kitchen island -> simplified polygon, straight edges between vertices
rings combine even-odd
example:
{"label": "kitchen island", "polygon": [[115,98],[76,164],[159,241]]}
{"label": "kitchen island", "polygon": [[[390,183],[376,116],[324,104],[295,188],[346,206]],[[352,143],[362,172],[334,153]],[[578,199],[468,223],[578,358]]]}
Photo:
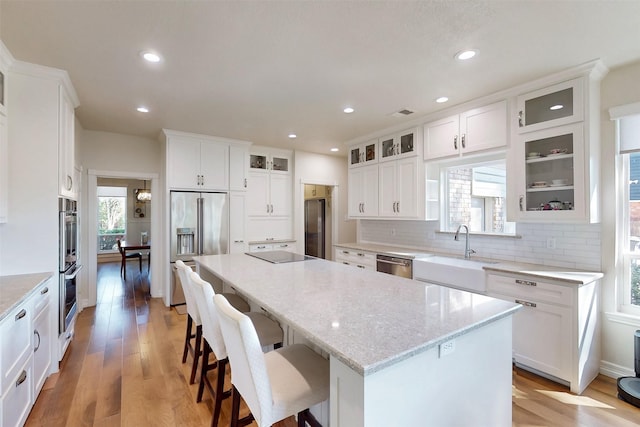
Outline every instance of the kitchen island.
{"label": "kitchen island", "polygon": [[291,328],[329,355],[331,382],[329,418],[331,427],[447,426],[511,425],[512,355],[511,315],[519,309],[520,305],[484,296],[370,271],[366,271],[320,259],[274,264],[243,254],[194,257],[200,272],[205,270]]}

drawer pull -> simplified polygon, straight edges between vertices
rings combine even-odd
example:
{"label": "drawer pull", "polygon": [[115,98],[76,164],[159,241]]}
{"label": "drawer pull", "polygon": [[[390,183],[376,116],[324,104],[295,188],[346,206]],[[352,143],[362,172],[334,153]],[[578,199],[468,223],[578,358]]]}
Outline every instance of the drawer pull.
{"label": "drawer pull", "polygon": [[40,294],[43,295],[47,293],[48,293],[49,290],[48,287],[45,287],[45,288],[41,290]]}
{"label": "drawer pull", "polygon": [[358,268],[365,269],[366,267],[362,265],[357,265]]}
{"label": "drawer pull", "polygon": [[25,317],[26,315],[26,311],[27,310],[23,309],[15,316],[15,321],[17,321]]}
{"label": "drawer pull", "polygon": [[523,306],[535,308],[537,305],[536,303],[528,302],[529,301],[520,300],[516,299],[515,302],[523,305]]}
{"label": "drawer pull", "polygon": [[363,257],[366,255],[363,253],[357,253],[357,256]]}
{"label": "drawer pull", "polygon": [[27,374],[25,370],[23,370],[16,382],[16,387],[20,386],[23,382],[24,383],[27,378]]}
{"label": "drawer pull", "polygon": [[37,352],[40,347],[41,343],[41,337],[38,330],[34,330],[34,335],[36,335],[38,339],[38,343],[36,347],[34,349],[34,353]]}
{"label": "drawer pull", "polygon": [[529,281],[517,279],[515,281],[516,285],[517,284],[529,286],[537,286],[537,283],[533,281]]}
{"label": "drawer pull", "polygon": [[346,265],[350,265],[348,262],[344,261],[342,263]]}

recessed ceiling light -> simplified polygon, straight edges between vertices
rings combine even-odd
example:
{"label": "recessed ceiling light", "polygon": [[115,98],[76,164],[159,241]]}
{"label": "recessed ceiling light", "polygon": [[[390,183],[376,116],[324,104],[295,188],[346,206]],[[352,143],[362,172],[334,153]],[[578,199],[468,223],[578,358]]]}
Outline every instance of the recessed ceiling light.
{"label": "recessed ceiling light", "polygon": [[298,136],[297,135],[293,133],[290,133],[288,136],[289,138],[294,139]]}
{"label": "recessed ceiling light", "polygon": [[347,107],[343,109],[343,112],[349,114],[354,112],[354,109],[351,107]]}
{"label": "recessed ceiling light", "polygon": [[464,50],[457,53],[456,52],[455,58],[462,61],[470,59],[477,55],[478,51],[476,50],[471,49],[467,50]]}
{"label": "recessed ceiling light", "polygon": [[444,103],[448,101],[449,100],[448,97],[443,96],[436,99],[437,104],[438,103]]}
{"label": "recessed ceiling light", "polygon": [[559,110],[563,108],[564,106],[560,104],[556,104],[558,105],[554,105],[550,107],[550,110]]}
{"label": "recessed ceiling light", "polygon": [[330,151],[333,152],[338,152],[339,150],[340,149],[333,147],[335,148],[331,148]]}
{"label": "recessed ceiling light", "polygon": [[149,111],[150,110],[146,107],[142,106],[138,107],[137,106],[137,111],[143,113],[148,113]]}
{"label": "recessed ceiling light", "polygon": [[161,59],[159,55],[155,53],[148,51],[146,51],[141,54],[144,59],[149,62],[155,63],[160,62]]}

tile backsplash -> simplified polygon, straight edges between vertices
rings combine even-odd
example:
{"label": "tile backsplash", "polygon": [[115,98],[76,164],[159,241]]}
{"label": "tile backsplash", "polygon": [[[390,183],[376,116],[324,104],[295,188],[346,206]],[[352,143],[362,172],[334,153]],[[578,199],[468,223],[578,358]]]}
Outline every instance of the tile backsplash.
{"label": "tile backsplash", "polygon": [[[539,224],[519,223],[516,227],[516,237],[496,236],[470,234],[470,247],[476,251],[475,257],[504,261],[520,262],[593,271],[601,271],[601,231],[600,224]],[[401,246],[419,250],[430,251],[462,256],[464,252],[464,239],[455,242],[453,233],[439,231],[439,222],[383,220],[361,220],[359,242],[366,242]]]}

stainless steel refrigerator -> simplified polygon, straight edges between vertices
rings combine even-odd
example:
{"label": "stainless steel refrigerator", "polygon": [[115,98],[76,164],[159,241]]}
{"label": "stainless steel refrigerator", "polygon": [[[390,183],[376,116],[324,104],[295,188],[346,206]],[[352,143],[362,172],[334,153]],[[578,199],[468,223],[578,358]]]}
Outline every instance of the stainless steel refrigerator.
{"label": "stainless steel refrigerator", "polygon": [[325,199],[305,200],[305,254],[320,258],[325,258]]}
{"label": "stainless steel refrigerator", "polygon": [[170,230],[170,259],[172,275],[172,290],[171,305],[179,305],[185,303],[182,287],[175,271],[175,261],[179,259],[188,265],[192,264],[193,256],[224,254],[228,253],[228,195],[224,193],[202,192],[184,192],[172,191],[170,195],[171,207]]}

